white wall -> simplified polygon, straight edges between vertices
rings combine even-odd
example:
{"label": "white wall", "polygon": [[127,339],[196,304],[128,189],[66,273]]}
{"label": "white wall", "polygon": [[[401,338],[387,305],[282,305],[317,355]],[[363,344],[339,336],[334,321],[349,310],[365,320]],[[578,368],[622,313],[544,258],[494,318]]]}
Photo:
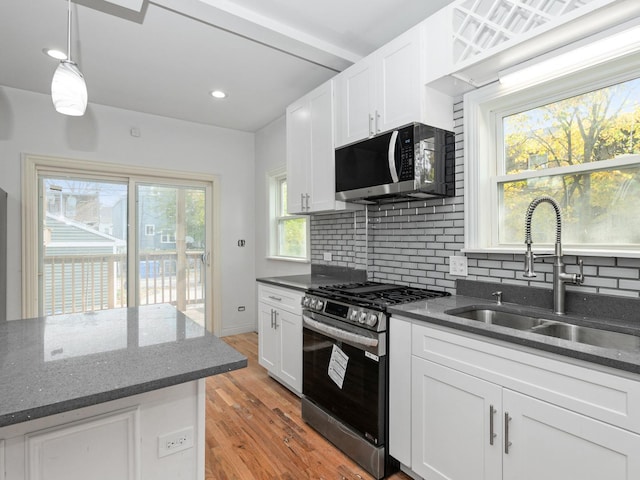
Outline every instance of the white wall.
{"label": "white wall", "polygon": [[305,274],[310,273],[310,264],[280,260],[268,259],[268,224],[269,220],[268,201],[268,184],[267,179],[268,173],[278,168],[284,168],[286,164],[286,117],[282,116],[257,132],[255,138],[256,163],[255,168],[255,193],[256,231],[255,242],[256,278],[276,276]]}
{"label": "white wall", "polygon": [[[256,327],[256,315],[254,306],[255,252],[250,246],[255,235],[254,156],[254,134],[198,124],[98,105],[90,104],[84,118],[68,117],[55,113],[49,96],[0,86],[0,187],[9,193],[8,212],[9,231],[8,240],[8,319],[21,318],[21,157],[26,153],[211,174],[219,175],[220,185],[221,293],[222,308],[221,335],[253,331]],[[133,127],[140,129],[140,138],[132,137],[129,130]],[[246,239],[248,248],[237,247],[238,239]],[[237,312],[240,305],[246,306],[245,312]]]}

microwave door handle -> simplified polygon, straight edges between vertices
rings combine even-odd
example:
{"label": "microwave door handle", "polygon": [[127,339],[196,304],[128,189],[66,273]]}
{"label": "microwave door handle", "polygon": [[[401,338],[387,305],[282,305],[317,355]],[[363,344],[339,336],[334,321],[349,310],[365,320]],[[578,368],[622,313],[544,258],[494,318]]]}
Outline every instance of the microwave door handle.
{"label": "microwave door handle", "polygon": [[398,174],[396,169],[395,158],[396,145],[398,134],[397,130],[393,132],[389,143],[388,154],[388,161],[390,174],[394,184],[399,182]]}

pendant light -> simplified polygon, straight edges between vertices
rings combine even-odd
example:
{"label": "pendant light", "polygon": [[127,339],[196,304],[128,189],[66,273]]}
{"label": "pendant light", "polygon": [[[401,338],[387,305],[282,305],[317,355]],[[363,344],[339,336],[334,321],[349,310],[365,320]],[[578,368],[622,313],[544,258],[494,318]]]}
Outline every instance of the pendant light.
{"label": "pendant light", "polygon": [[62,114],[74,116],[80,116],[84,115],[86,108],[88,99],[87,90],[83,75],[79,70],[77,64],[71,60],[71,0],[68,0],[68,25],[67,48],[67,59],[62,59],[53,76],[51,87],[52,100],[56,111]]}

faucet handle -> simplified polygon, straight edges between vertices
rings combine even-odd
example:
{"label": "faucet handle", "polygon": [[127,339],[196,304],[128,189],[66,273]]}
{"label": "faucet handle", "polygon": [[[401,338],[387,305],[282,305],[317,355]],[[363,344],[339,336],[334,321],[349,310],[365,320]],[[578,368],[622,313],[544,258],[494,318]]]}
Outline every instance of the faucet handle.
{"label": "faucet handle", "polygon": [[491,294],[491,295],[496,297],[497,305],[502,305],[502,296],[503,292],[501,291],[496,291]]}
{"label": "faucet handle", "polygon": [[583,283],[584,281],[583,264],[583,260],[579,258],[577,258],[576,262],[579,268],[579,273],[575,275],[575,279],[574,283],[579,285]]}

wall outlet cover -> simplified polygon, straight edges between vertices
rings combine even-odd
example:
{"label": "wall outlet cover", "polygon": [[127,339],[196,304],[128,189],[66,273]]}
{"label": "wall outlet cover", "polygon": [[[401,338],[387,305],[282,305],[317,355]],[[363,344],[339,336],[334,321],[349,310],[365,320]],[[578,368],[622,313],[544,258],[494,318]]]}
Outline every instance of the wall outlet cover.
{"label": "wall outlet cover", "polygon": [[181,430],[165,434],[158,437],[158,457],[160,458],[187,449],[192,448],[194,444],[194,428],[191,426]]}
{"label": "wall outlet cover", "polygon": [[323,256],[324,261],[332,261],[332,253],[330,252],[325,252],[324,251]]}
{"label": "wall outlet cover", "polygon": [[449,256],[449,271],[450,275],[457,276],[468,276],[468,271],[467,256]]}

